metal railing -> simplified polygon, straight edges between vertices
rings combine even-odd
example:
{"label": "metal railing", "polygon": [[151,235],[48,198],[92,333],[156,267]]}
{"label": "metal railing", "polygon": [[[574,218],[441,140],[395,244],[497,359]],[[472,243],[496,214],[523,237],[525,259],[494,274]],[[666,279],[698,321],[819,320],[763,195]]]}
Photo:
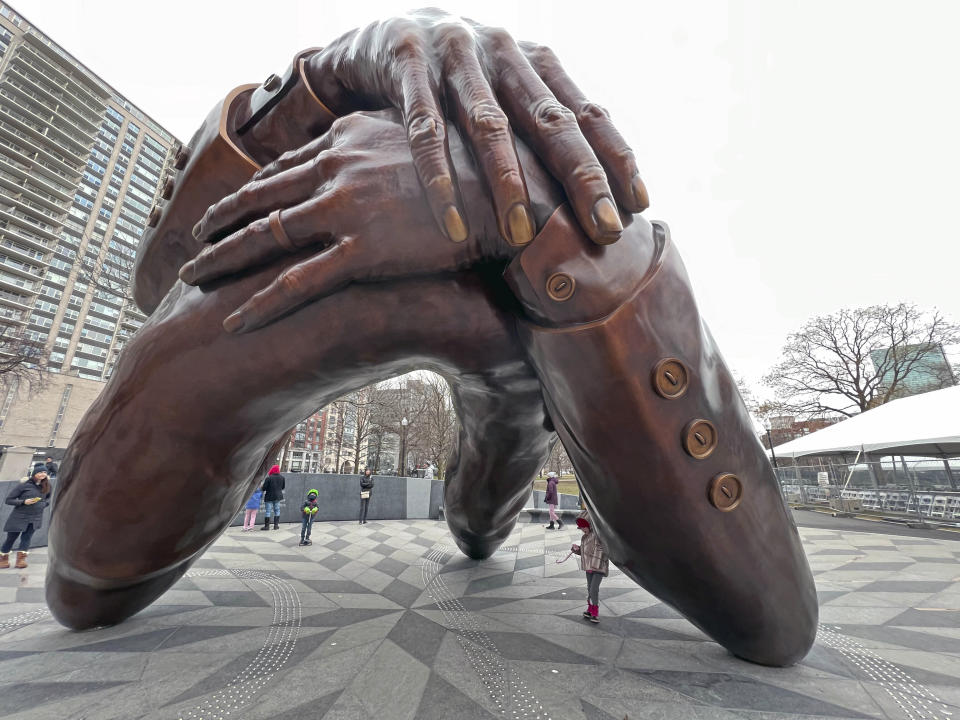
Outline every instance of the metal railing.
{"label": "metal railing", "polygon": [[785,499],[790,505],[825,508],[838,513],[865,513],[908,522],[936,522],[960,526],[960,459],[924,459],[895,457],[883,460],[859,463],[837,463],[780,467],[775,471]]}

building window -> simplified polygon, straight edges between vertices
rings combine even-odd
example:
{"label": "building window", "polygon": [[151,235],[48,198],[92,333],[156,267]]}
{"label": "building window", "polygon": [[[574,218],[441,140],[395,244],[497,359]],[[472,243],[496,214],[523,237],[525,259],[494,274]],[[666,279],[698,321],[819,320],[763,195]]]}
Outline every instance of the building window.
{"label": "building window", "polygon": [[5,422],[11,406],[16,396],[19,383],[19,378],[15,376],[10,379],[8,391],[3,403],[2,409],[0,409],[0,428],[2,428]]}

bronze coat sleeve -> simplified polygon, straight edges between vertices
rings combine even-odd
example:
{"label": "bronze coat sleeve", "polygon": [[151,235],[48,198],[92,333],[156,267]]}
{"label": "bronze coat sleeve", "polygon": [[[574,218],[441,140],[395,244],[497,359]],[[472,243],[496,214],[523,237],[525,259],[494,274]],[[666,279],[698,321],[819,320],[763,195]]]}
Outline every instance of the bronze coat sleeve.
{"label": "bronze coat sleeve", "polygon": [[804,657],[815,637],[818,613],[815,587],[796,528],[731,375],[698,311],[684,267],[666,228],[635,217],[618,243],[598,248],[582,235],[570,211],[562,206],[537,237],[508,267],[505,276],[530,318],[520,323],[520,335],[542,384],[550,416],[576,468],[584,496],[611,560],[646,589],[680,611],[714,639],[742,658],[763,664],[789,665]]}

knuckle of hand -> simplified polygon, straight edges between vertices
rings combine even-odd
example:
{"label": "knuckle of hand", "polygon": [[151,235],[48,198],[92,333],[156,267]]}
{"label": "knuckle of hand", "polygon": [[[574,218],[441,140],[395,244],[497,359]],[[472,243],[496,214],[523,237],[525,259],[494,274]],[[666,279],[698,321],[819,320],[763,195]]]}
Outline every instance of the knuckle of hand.
{"label": "knuckle of hand", "polygon": [[434,31],[434,36],[437,44],[441,49],[446,50],[465,48],[471,48],[475,45],[473,33],[464,25],[458,22],[443,22],[435,26]]}
{"label": "knuckle of hand", "polygon": [[557,58],[552,49],[547,46],[531,43],[525,46],[525,50],[528,57],[535,66],[549,66],[557,64]]}
{"label": "knuckle of hand", "polygon": [[481,135],[499,135],[505,133],[509,128],[509,123],[508,119],[504,113],[498,106],[491,104],[485,104],[478,107],[471,112],[469,121],[472,128]]}
{"label": "knuckle of hand", "polygon": [[445,137],[445,130],[442,118],[430,112],[412,116],[408,124],[408,136],[411,146],[416,147],[441,143]]}
{"label": "knuckle of hand", "polygon": [[602,166],[597,161],[591,161],[582,163],[573,168],[568,177],[568,181],[580,185],[587,185],[606,184],[607,178]]}
{"label": "knuckle of hand", "polygon": [[484,30],[484,37],[491,48],[495,50],[505,50],[516,44],[512,36],[505,28],[499,27],[491,27]]}
{"label": "knuckle of hand", "polygon": [[543,130],[566,130],[577,123],[572,112],[566,107],[553,98],[543,100],[536,105],[533,112],[535,122],[538,129]]}
{"label": "knuckle of hand", "polygon": [[296,298],[299,294],[303,287],[306,279],[304,272],[298,265],[283,272],[277,280],[277,288],[285,297],[292,298]]}
{"label": "knuckle of hand", "polygon": [[579,122],[588,122],[596,120],[609,120],[609,112],[603,107],[598,104],[591,102],[586,102],[578,108],[576,115]]}

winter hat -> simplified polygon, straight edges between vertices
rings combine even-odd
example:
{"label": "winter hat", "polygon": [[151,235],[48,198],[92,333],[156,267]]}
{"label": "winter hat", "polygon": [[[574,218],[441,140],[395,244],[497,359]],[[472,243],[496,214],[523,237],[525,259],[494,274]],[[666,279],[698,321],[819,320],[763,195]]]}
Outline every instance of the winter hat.
{"label": "winter hat", "polygon": [[279,465],[273,465],[270,469],[268,474],[270,475],[279,474],[280,470]]}
{"label": "winter hat", "polygon": [[318,490],[314,489],[310,489],[308,492],[308,496],[312,494],[313,495],[318,496],[319,494]]}

